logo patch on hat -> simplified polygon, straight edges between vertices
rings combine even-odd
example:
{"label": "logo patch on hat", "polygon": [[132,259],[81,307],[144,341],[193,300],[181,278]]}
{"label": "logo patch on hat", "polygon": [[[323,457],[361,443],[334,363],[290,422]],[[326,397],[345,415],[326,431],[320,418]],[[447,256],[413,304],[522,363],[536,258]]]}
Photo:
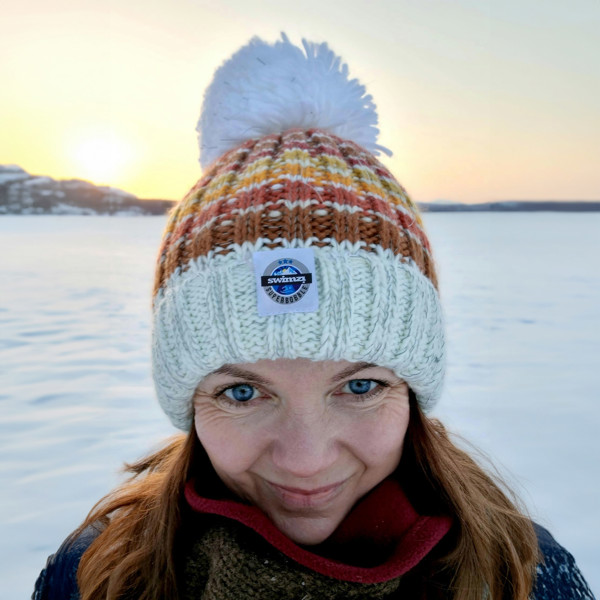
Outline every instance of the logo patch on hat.
{"label": "logo patch on hat", "polygon": [[257,290],[258,314],[264,316],[293,312],[315,312],[318,308],[318,295],[315,271],[314,252],[312,248],[278,248],[278,249],[253,253],[253,259]]}

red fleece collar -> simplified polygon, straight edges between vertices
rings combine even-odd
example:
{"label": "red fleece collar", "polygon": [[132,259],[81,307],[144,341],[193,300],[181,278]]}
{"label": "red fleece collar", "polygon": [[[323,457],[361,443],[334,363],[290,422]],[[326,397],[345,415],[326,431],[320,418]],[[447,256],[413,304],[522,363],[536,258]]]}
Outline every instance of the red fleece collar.
{"label": "red fleece collar", "polygon": [[[365,583],[379,583],[401,576],[417,565],[444,536],[450,530],[451,518],[442,516],[421,516],[412,507],[398,483],[388,478],[358,503],[326,542],[309,550],[296,544],[281,532],[259,508],[233,500],[218,500],[201,497],[196,491],[194,481],[189,481],[185,488],[185,497],[190,507],[196,512],[224,516],[244,524],[262,536],[269,543],[294,561],[321,574],[341,580]],[[360,549],[361,553],[353,553],[362,558],[363,566],[348,563],[357,561],[351,559],[352,549]],[[364,557],[378,556],[377,563],[370,566],[364,566]]]}

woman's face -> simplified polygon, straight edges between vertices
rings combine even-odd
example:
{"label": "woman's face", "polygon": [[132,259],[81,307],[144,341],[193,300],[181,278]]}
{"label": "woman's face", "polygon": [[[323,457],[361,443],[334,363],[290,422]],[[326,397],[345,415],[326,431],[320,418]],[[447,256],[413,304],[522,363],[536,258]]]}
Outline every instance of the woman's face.
{"label": "woman's face", "polygon": [[196,432],[218,475],[233,492],[262,509],[284,534],[299,544],[318,544],[330,536],[358,500],[394,471],[399,462],[409,419],[409,397],[407,385],[388,369],[365,363],[279,359],[245,364],[227,365],[206,377],[198,387],[194,400]]}

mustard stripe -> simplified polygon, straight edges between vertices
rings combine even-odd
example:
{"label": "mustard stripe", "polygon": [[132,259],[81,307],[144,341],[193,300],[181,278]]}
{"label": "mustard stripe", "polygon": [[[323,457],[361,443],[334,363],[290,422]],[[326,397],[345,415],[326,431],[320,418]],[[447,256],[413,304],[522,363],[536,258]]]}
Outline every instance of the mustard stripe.
{"label": "mustard stripe", "polygon": [[[401,187],[397,185],[382,185],[380,180],[369,171],[362,169],[357,173],[362,178],[359,183],[351,175],[333,171],[324,172],[319,168],[312,165],[305,165],[298,163],[282,163],[279,169],[277,163],[272,163],[261,171],[255,171],[250,177],[244,172],[237,180],[235,185],[228,189],[226,195],[222,194],[223,185],[213,188],[212,182],[207,187],[189,195],[182,203],[180,218],[192,212],[197,212],[201,204],[203,210],[215,201],[227,201],[242,193],[257,189],[285,183],[291,179],[301,181],[314,188],[316,192],[330,188],[342,188],[364,199],[368,195],[377,197],[394,205],[401,205],[414,210],[414,206]],[[368,173],[372,177],[365,177]]]}

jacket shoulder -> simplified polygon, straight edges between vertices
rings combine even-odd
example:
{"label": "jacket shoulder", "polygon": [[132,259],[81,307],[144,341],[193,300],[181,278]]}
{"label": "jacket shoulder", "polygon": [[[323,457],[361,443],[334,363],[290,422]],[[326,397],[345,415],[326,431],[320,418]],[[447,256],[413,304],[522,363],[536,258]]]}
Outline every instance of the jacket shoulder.
{"label": "jacket shoulder", "polygon": [[572,555],[556,541],[548,531],[539,525],[534,524],[540,550],[543,556],[542,562],[537,566],[537,577],[532,600],[594,600],[594,596],[578,568]]}
{"label": "jacket shoulder", "polygon": [[77,570],[81,557],[102,530],[92,525],[88,527],[77,537],[70,536],[64,541],[55,554],[51,555],[48,559],[45,567],[40,574],[36,582],[32,600],[79,600],[80,596],[77,584]]}

